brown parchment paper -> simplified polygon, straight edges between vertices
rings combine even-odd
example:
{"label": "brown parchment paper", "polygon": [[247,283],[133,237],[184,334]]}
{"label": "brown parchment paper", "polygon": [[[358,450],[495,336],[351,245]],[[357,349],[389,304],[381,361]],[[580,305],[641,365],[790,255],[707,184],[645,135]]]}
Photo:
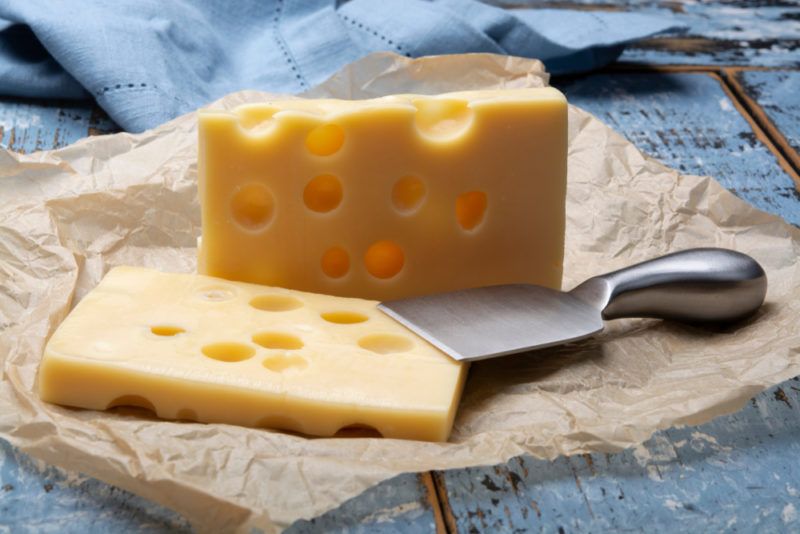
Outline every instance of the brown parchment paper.
{"label": "brown parchment paper", "polygon": [[[681,424],[696,424],[737,409],[761,389],[800,373],[800,232],[777,217],[756,210],[709,178],[682,175],[647,157],[596,118],[573,106],[569,113],[570,125],[566,289],[590,276],[671,251],[694,246],[723,246],[749,253],[765,266],[769,277],[768,301],[756,317],[734,328],[708,330],[653,320],[622,320],[608,323],[604,334],[580,344],[473,365],[450,442],[432,443],[377,439],[310,439],[282,433],[229,426],[166,422],[138,416],[68,409],[42,403],[35,393],[36,374],[45,341],[70,309],[113,265],[144,265],[168,271],[194,271],[200,216],[196,187],[196,118],[192,113],[140,135],[121,134],[85,139],[63,149],[22,155],[0,150],[0,359],[0,434],[26,452],[57,465],[89,474],[175,508],[203,530],[270,529],[320,514],[378,482],[402,472],[498,463],[521,453],[544,458],[590,451],[615,451],[642,442],[658,429]],[[488,55],[457,55],[414,60],[380,53],[354,63],[308,94],[317,97],[363,98],[398,92],[432,93],[473,88],[540,86],[548,80],[539,61]],[[214,104],[223,107],[265,99],[265,94],[243,91]]]}

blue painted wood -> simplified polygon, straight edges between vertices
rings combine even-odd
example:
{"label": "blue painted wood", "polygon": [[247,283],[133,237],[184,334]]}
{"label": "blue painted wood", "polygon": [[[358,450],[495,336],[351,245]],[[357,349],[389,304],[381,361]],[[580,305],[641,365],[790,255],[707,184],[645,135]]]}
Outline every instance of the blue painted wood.
{"label": "blue painted wood", "polygon": [[[29,533],[72,533],[76,534],[138,532],[154,533],[191,532],[188,522],[177,513],[116,487],[82,475],[67,472],[34,460],[14,448],[4,440],[0,440],[0,532]],[[429,493],[433,487],[428,488],[422,479],[428,474],[406,474],[387,480],[345,503],[339,508],[310,521],[300,520],[286,531],[297,534],[309,534],[318,532],[389,533],[407,529],[416,532],[432,532],[436,530],[435,501]]]}
{"label": "blue painted wood", "polygon": [[547,461],[520,456],[504,465],[439,472],[436,476],[447,492],[451,521],[459,532],[593,532],[612,531],[651,532],[788,532],[800,530],[800,416],[799,383],[794,379],[758,395],[746,409],[702,425],[658,432],[641,446],[615,454],[592,454]]}
{"label": "blue painted wood", "polygon": [[660,37],[631,44],[622,55],[621,61],[640,64],[661,65],[731,65],[781,67],[795,67],[800,65],[800,57],[796,52],[800,44],[800,3],[791,1],[739,0],[599,0],[499,0],[500,5],[519,7],[573,8],[610,11],[627,11],[657,16],[688,26],[685,34]]}
{"label": "blue painted wood", "polygon": [[144,532],[150,533],[191,532],[188,523],[175,513],[123,490],[83,476],[66,473],[53,467],[48,467],[15,450],[8,442],[0,439],[0,532],[27,533],[75,533]]}
{"label": "blue painted wood", "polygon": [[[406,474],[385,481],[367,490],[358,496],[344,503],[340,507],[310,521],[302,520],[296,522],[286,530],[286,534],[339,533],[368,534],[385,534],[403,532],[433,532],[437,529],[433,507],[436,502],[432,495],[426,495],[424,499],[420,499],[419,488],[424,485],[419,478],[430,475]],[[432,483],[428,491],[434,491]]]}
{"label": "blue painted wood", "polygon": [[[446,512],[459,531],[566,530],[752,530],[798,530],[800,479],[796,466],[800,383],[788,382],[758,397],[747,410],[699,427],[662,431],[640,448],[615,455],[596,454],[547,462],[520,457],[502,466],[437,473],[449,500]],[[716,79],[701,74],[607,74],[556,82],[574,102],[590,110],[662,161],[688,172],[712,174],[752,202],[797,223],[797,197],[791,181],[732,106]],[[39,465],[0,441],[0,530],[77,532],[186,530],[186,521],[168,510],[101,482]],[[316,519],[292,524],[291,532],[429,531],[435,520],[432,496],[417,475],[404,475],[385,482]],[[89,103],[43,104],[32,102],[0,101],[0,125],[3,129],[2,145],[27,151],[65,145],[84,136],[92,129],[111,132],[116,128]]]}
{"label": "blue painted wood", "polygon": [[782,137],[786,144],[787,156],[794,162],[796,167],[800,169],[800,71],[739,71],[733,74],[734,79],[740,86],[746,95],[757,107],[756,112],[761,113],[778,136]]}
{"label": "blue painted wood", "polygon": [[[698,2],[685,0],[679,1],[646,2],[649,6],[641,10],[669,18],[689,26],[687,33],[679,37],[658,38],[634,44],[623,53],[621,61],[637,63],[671,65],[732,65],[782,67],[795,67],[800,65],[800,58],[796,51],[800,44],[800,6],[795,2],[748,0],[718,0]],[[629,2],[633,9],[642,9],[638,2]]]}
{"label": "blue painted wood", "polygon": [[591,112],[628,138],[640,149],[668,165],[685,173],[713,176],[724,186],[760,209],[777,214],[795,225],[800,225],[800,195],[792,178],[780,166],[776,157],[759,138],[724,91],[718,79],[703,73],[613,73],[552,81],[567,95],[569,101]]}
{"label": "blue painted wood", "polygon": [[[680,532],[689,531],[791,531],[800,529],[800,468],[795,459],[800,451],[799,384],[795,378],[758,396],[745,410],[701,426],[661,431],[642,446],[614,455],[592,454],[546,462],[523,456],[498,466],[440,472],[435,475],[447,498],[448,522],[460,532],[588,532],[614,530]],[[613,74],[555,81],[572,102],[588,109],[651,155],[685,172],[712,175],[746,199],[797,224],[800,219],[800,199],[792,181],[735,108],[715,78],[702,74]]]}
{"label": "blue painted wood", "polygon": [[88,135],[116,132],[120,129],[91,101],[63,101],[47,102],[6,98],[0,98],[0,146],[19,152],[28,153],[38,150],[60,148]]}

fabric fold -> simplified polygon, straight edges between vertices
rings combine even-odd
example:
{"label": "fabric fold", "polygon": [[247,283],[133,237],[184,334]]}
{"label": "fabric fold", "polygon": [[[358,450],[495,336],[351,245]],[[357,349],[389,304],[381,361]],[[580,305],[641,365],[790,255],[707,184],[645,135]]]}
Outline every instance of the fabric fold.
{"label": "fabric fold", "polygon": [[77,4],[40,0],[10,0],[0,3],[0,94],[19,97],[76,98],[92,97],[125,130],[139,132],[202,106],[231,92],[247,89],[296,94],[322,82],[343,66],[374,51],[389,51],[409,57],[470,52],[485,52],[541,59],[554,75],[594,70],[616,60],[627,42],[679,28],[671,20],[635,14],[543,9],[503,9],[471,0],[387,0],[377,3],[367,0],[243,0],[233,5],[223,0],[193,1],[126,0],[112,3],[90,0]]}

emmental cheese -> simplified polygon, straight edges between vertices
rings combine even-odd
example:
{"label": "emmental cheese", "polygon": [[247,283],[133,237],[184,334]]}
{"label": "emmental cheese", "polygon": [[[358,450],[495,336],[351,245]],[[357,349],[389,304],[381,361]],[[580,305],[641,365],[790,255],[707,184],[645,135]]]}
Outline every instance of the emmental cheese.
{"label": "emmental cheese", "polygon": [[384,300],[483,285],[528,282],[560,289],[564,244],[567,142],[567,104],[562,94],[551,88],[450,93],[434,96],[402,95],[359,101],[293,99],[245,105],[231,112],[210,110],[199,113],[199,179],[202,208],[202,242],[199,253],[199,270],[207,275],[329,294]]}
{"label": "emmental cheese", "polygon": [[273,428],[320,436],[341,435],[354,428],[373,429],[385,437],[440,441],[448,439],[467,369],[376,310],[376,302],[327,296],[223,280],[202,275],[161,273],[143,268],[116,267],[77,305],[48,341],[39,374],[39,389],[42,400],[65,405],[100,410],[122,405],[145,407],[163,418]]}

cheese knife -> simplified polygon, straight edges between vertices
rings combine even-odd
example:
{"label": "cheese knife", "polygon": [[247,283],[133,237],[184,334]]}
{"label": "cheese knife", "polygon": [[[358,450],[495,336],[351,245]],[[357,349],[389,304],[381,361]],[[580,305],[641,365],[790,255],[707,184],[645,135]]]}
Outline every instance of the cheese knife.
{"label": "cheese knife", "polygon": [[716,248],[696,248],[666,255],[589,279],[567,292],[526,284],[495,285],[383,302],[378,308],[456,360],[475,361],[548,347],[587,338],[602,331],[606,320],[628,317],[648,317],[695,323],[728,323],[746,318],[758,310],[766,296],[767,278],[763,269],[752,257],[732,250]]}

